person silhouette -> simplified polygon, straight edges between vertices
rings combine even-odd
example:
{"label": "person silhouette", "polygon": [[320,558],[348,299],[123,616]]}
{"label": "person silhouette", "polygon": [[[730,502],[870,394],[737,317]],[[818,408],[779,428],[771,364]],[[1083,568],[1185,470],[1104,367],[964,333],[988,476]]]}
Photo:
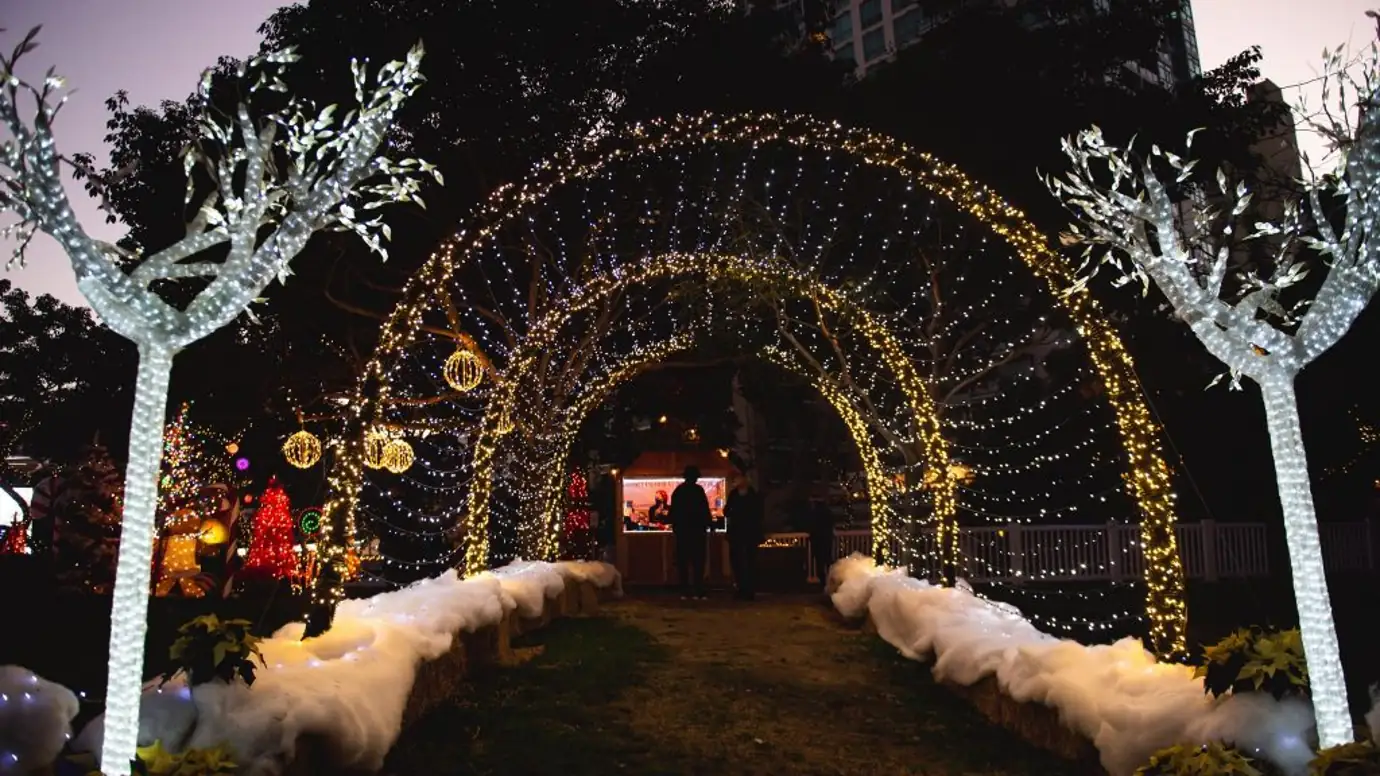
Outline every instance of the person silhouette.
{"label": "person silhouette", "polygon": [[705,587],[705,567],[707,556],[707,535],[711,519],[708,498],[704,490],[698,483],[700,472],[696,466],[687,466],[684,472],[684,481],[675,488],[672,494],[669,511],[676,551],[677,565],[682,591],[682,597],[704,599],[708,597]]}
{"label": "person silhouette", "polygon": [[726,520],[732,572],[737,588],[737,597],[741,600],[754,600],[756,592],[757,572],[757,550],[763,539],[764,504],[761,497],[745,476],[740,476],[733,490],[729,493],[724,510]]}

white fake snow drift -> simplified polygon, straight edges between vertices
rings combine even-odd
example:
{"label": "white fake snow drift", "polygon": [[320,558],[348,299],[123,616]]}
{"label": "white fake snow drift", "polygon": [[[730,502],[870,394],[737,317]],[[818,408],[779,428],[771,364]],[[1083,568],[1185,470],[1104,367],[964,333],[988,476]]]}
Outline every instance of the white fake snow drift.
{"label": "white fake snow drift", "polygon": [[[189,690],[177,679],[160,688],[151,682],[141,703],[140,746],[159,740],[170,750],[226,744],[246,774],[277,774],[293,760],[297,742],[306,735],[321,737],[343,767],[376,771],[400,733],[403,712],[420,662],[438,658],[451,648],[455,634],[498,624],[509,611],[523,617],[539,617],[547,600],[556,599],[569,579],[621,593],[621,578],[611,565],[593,562],[517,562],[463,581],[452,571],[398,590],[340,604],[331,630],[320,638],[302,642],[303,623],[289,624],[259,644],[268,667],[260,667],[254,686],[209,684]],[[70,734],[68,725],[77,712],[77,699],[61,686],[42,683],[34,713],[10,720],[0,704],[0,756],[8,751],[30,763],[51,763]],[[103,719],[97,718],[72,743],[77,751],[100,752]],[[28,686],[32,672],[0,667],[0,688]]]}
{"label": "white fake snow drift", "polygon": [[880,637],[913,661],[934,657],[933,674],[937,680],[967,686],[994,675],[1003,693],[1017,701],[1043,704],[1057,711],[1060,721],[1092,742],[1110,776],[1129,776],[1158,749],[1183,743],[1230,742],[1295,774],[1303,774],[1313,754],[1307,741],[1313,725],[1311,705],[1295,698],[1278,702],[1267,696],[1245,695],[1212,700],[1188,666],[1160,663],[1136,639],[1128,638],[1110,645],[1087,646],[1040,632],[1013,607],[981,599],[966,589],[937,587],[873,563],[871,559],[856,554],[832,566],[828,581],[833,603],[844,617],[861,618],[870,615]]}

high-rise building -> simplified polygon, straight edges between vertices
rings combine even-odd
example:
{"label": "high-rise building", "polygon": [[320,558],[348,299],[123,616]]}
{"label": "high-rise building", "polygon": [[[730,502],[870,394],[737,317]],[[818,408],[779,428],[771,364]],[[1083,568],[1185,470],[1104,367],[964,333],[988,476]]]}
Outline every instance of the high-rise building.
{"label": "high-rise building", "polygon": [[[897,52],[917,42],[950,19],[963,8],[986,2],[1016,3],[1021,0],[835,0],[826,0],[832,9],[832,22],[828,30],[835,58],[854,64],[856,77],[864,77],[870,70],[891,60]],[[1130,68],[1148,82],[1170,87],[1185,82],[1201,73],[1198,50],[1190,0],[1182,0],[1182,6],[1171,23],[1156,63],[1127,63]],[[805,0],[777,0],[777,7],[803,6]],[[1117,0],[1089,0],[1103,7]]]}

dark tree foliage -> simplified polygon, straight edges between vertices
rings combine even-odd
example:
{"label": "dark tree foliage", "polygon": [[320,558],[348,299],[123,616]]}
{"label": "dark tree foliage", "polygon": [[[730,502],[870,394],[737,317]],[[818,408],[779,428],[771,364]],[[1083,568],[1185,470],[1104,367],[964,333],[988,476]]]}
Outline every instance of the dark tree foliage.
{"label": "dark tree foliage", "polygon": [[[0,467],[8,455],[20,454],[57,464],[72,462],[97,433],[106,441],[117,443],[128,435],[135,353],[132,345],[96,322],[89,309],[69,306],[50,295],[32,297],[6,279],[0,279]],[[0,482],[11,480],[11,472],[0,471]]]}
{"label": "dark tree foliage", "polygon": [[[381,62],[400,57],[417,39],[426,42],[425,87],[406,105],[391,143],[392,152],[426,159],[442,169],[448,185],[423,192],[428,208],[386,208],[382,213],[393,229],[392,261],[382,264],[349,235],[317,235],[294,263],[295,276],[284,286],[273,286],[258,313],[196,344],[180,357],[173,384],[174,399],[197,397],[208,422],[227,433],[252,421],[247,452],[276,462],[276,441],[294,425],[293,410],[330,414],[325,397],[348,389],[375,340],[377,323],[398,300],[401,286],[440,241],[470,221],[484,197],[609,118],[618,122],[676,113],[758,111],[806,112],[884,131],[960,166],[1022,207],[1050,234],[1067,222],[1035,174],[1060,169],[1059,138],[1098,122],[1112,137],[1140,136],[1176,147],[1190,128],[1209,126],[1196,143],[1210,171],[1219,160],[1249,169],[1248,140],[1272,119],[1243,98],[1259,56],[1251,51],[1175,92],[1132,87],[1126,60],[1152,62],[1175,0],[1116,2],[1108,13],[1088,14],[1082,0],[1028,0],[1015,9],[975,4],[859,83],[847,87],[847,71],[824,55],[829,42],[820,37],[831,3],[807,2],[805,20],[756,2],[751,13],[709,13],[703,0],[630,3],[616,0],[316,1],[279,10],[262,28],[264,51],[296,46],[303,59],[287,72],[290,89],[321,104],[350,104],[349,58]],[[101,172],[112,209],[142,248],[155,251],[181,237],[184,183],[179,156],[202,107],[186,102],[132,110],[117,97],[111,107],[112,169]],[[223,110],[241,94],[229,60],[220,62],[211,105]],[[1181,358],[1151,372],[1182,375]],[[1190,342],[1174,342],[1168,352],[1182,354]]]}
{"label": "dark tree foliage", "polygon": [[1247,88],[1259,79],[1259,51],[1245,51],[1221,67],[1172,91],[1144,83],[1128,63],[1155,63],[1161,39],[1169,33],[1180,0],[1135,0],[1112,3],[1101,13],[1085,0],[1029,0],[1016,4],[971,4],[914,46],[901,51],[895,62],[872,71],[850,92],[849,112],[867,125],[894,135],[955,164],[1025,210],[1048,233],[1057,233],[1068,221],[1036,176],[1036,171],[1055,172],[1066,166],[1059,140],[1095,123],[1118,141],[1138,134],[1141,141],[1178,149],[1190,128],[1207,127],[1194,144],[1206,171],[1215,171],[1219,159],[1252,168],[1248,149],[1263,127],[1272,126],[1281,110],[1246,101]]}
{"label": "dark tree foliage", "polygon": [[[814,78],[838,87],[843,78],[818,49],[803,49],[795,20],[770,9],[747,14],[707,12],[703,0],[643,3],[614,0],[559,0],[390,3],[373,0],[335,0],[284,7],[262,26],[264,51],[294,46],[303,59],[286,73],[290,88],[322,105],[351,103],[350,58],[379,62],[397,58],[419,39],[426,43],[425,86],[401,113],[391,151],[426,159],[442,169],[448,185],[424,192],[427,208],[387,208],[383,214],[393,227],[392,261],[383,265],[351,236],[318,235],[294,263],[294,278],[268,289],[266,304],[255,310],[260,324],[246,318],[192,346],[180,357],[172,388],[175,400],[197,396],[209,422],[228,434],[253,418],[266,442],[285,431],[295,410],[329,412],[325,397],[348,389],[373,345],[377,324],[397,301],[401,286],[441,240],[462,226],[489,192],[502,183],[519,180],[535,161],[550,156],[609,117],[651,116],[674,104],[721,110],[745,109],[773,95],[815,95]],[[156,108],[130,108],[121,94],[110,100],[111,168],[90,173],[99,181],[113,216],[130,228],[129,243],[152,251],[178,240],[187,217],[180,152],[193,135],[202,104],[167,102]],[[234,77],[235,61],[219,61],[209,109],[229,110],[244,92]],[[667,88],[666,74],[676,70],[696,77]],[[710,72],[696,67],[706,61],[718,63]],[[780,101],[768,106],[801,109]]]}
{"label": "dark tree foliage", "polygon": [[603,406],[591,414],[577,440],[572,461],[592,460],[616,468],[626,468],[645,451],[686,450],[717,450],[733,448],[739,423],[732,407],[732,378],[737,365],[735,359],[721,359],[709,364],[702,359],[675,359],[652,369],[613,392]]}

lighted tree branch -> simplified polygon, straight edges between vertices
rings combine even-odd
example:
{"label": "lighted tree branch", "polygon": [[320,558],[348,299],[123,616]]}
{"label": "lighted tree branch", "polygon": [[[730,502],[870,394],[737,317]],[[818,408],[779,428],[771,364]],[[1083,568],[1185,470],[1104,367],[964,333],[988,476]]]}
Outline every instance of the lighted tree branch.
{"label": "lighted tree branch", "polygon": [[[138,344],[140,355],[112,618],[110,666],[102,766],[106,774],[126,773],[135,753],[157,486],[170,371],[175,353],[245,313],[273,280],[286,280],[291,261],[317,230],[353,231],[385,259],[389,228],[374,211],[390,202],[420,201],[421,173],[441,179],[433,167],[418,159],[391,160],[377,154],[399,107],[422,83],[420,44],[370,78],[363,62],[352,63],[357,107],[339,120],[335,104],[322,108],[294,96],[277,97],[278,110],[254,111],[250,98],[288,91],[279,74],[298,57],[290,50],[256,57],[241,65],[237,74],[248,87],[247,98],[229,115],[218,114],[210,104],[211,73],[204,74],[198,91],[204,107],[198,138],[184,150],[188,206],[197,188],[194,173],[210,183],[212,192],[200,202],[182,240],[152,254],[121,249],[90,237],[78,222],[62,186],[52,124],[67,96],[59,97],[64,81],[49,70],[40,86],[28,84],[15,73],[18,60],[36,47],[37,27],[0,61],[0,118],[11,138],[0,146],[0,207],[17,215],[20,221],[6,231],[18,241],[12,261],[22,264],[26,247],[36,230],[52,235],[69,255],[79,287],[101,319],[116,332]],[[155,293],[156,282],[195,277],[211,279],[184,309],[173,305]],[[26,121],[20,111],[21,97],[32,97],[35,113]],[[228,248],[222,260],[204,254],[220,245]]]}
{"label": "lighted tree branch", "polygon": [[[1146,158],[1108,145],[1096,127],[1063,142],[1074,169],[1063,179],[1047,178],[1048,187],[1076,217],[1066,241],[1086,244],[1087,270],[1107,265],[1119,273],[1118,282],[1154,283],[1211,354],[1228,366],[1235,385],[1242,375],[1261,385],[1283,510],[1295,591],[1321,746],[1328,747],[1352,740],[1352,726],[1326,582],[1294,386],[1299,371],[1338,341],[1348,330],[1380,286],[1376,222],[1380,188],[1380,99],[1375,90],[1378,59],[1374,48],[1361,86],[1340,68],[1340,54],[1329,55],[1325,77],[1360,98],[1357,105],[1343,103],[1338,113],[1324,112],[1325,133],[1342,157],[1343,178],[1305,181],[1307,204],[1291,204],[1280,223],[1258,223],[1246,240],[1270,239],[1276,247],[1273,265],[1264,277],[1232,272],[1231,258],[1236,223],[1247,214],[1252,196],[1243,182],[1231,187],[1222,171],[1215,176],[1216,198],[1225,204],[1215,209],[1205,196],[1191,196],[1176,202],[1170,187],[1190,181],[1194,163],[1154,146]],[[1311,302],[1286,308],[1279,296],[1304,276],[1310,252],[1329,267]],[[1321,203],[1329,192],[1346,200],[1345,224],[1340,233],[1330,223]],[[1175,179],[1167,185],[1157,174],[1168,169]],[[1348,118],[1354,108],[1360,117],[1353,122]]]}

